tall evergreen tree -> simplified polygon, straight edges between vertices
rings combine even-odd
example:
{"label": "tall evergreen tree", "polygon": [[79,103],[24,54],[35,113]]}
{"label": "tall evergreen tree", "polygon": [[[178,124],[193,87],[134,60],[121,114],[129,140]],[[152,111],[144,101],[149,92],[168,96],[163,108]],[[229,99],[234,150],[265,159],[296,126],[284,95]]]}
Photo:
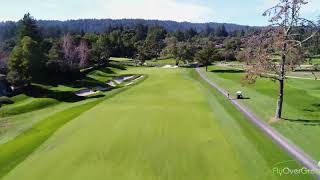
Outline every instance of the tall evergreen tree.
{"label": "tall evergreen tree", "polygon": [[33,41],[30,37],[26,36],[21,40],[21,41],[13,50],[10,55],[8,62],[8,67],[9,71],[8,76],[8,81],[14,86],[19,87],[23,87],[29,85],[31,81],[30,64],[31,60],[33,56],[32,52],[34,47],[36,46],[37,42]]}
{"label": "tall evergreen tree", "polygon": [[33,40],[39,43],[43,40],[42,39],[41,34],[38,27],[36,23],[36,20],[29,14],[31,13],[28,13],[24,15],[23,19],[21,19],[18,23],[18,34],[17,39],[18,43],[26,36],[28,36]]}
{"label": "tall evergreen tree", "polygon": [[18,28],[17,45],[18,47],[19,45],[25,37],[29,37],[31,40],[35,42],[30,50],[31,57],[29,58],[28,59],[29,63],[29,68],[32,78],[35,79],[42,78],[43,76],[43,70],[45,69],[46,59],[47,59],[43,51],[43,39],[41,35],[40,31],[36,23],[36,21],[29,13],[24,15],[23,19],[20,20],[18,24]]}

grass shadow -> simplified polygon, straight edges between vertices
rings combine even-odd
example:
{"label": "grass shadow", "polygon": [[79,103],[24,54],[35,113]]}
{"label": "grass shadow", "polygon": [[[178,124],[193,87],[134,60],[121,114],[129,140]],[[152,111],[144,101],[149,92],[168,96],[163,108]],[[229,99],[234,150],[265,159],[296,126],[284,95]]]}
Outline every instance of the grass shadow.
{"label": "grass shadow", "polygon": [[284,120],[295,123],[299,123],[307,126],[320,126],[320,118],[319,120],[315,120],[301,119],[297,119],[283,118]]}
{"label": "grass shadow", "polygon": [[67,84],[65,84],[74,88],[80,88],[87,87],[87,88],[99,86],[103,86],[106,85],[102,82],[95,79],[88,77],[83,78],[85,79],[78,80],[74,82]]}
{"label": "grass shadow", "polygon": [[108,66],[121,70],[127,70],[127,69],[124,65],[118,64],[111,64]]}
{"label": "grass shadow", "polygon": [[222,69],[224,70],[220,69],[216,69],[218,70],[212,70],[209,72],[218,73],[244,73],[245,71],[244,70],[236,69]]}
{"label": "grass shadow", "polygon": [[38,86],[33,85],[27,88],[24,93],[25,94],[30,97],[37,98],[48,98],[55,99],[61,102],[78,102],[86,99],[93,98],[98,98],[94,96],[88,97],[80,97],[76,95],[75,94],[73,91],[58,91],[46,89],[39,86]]}

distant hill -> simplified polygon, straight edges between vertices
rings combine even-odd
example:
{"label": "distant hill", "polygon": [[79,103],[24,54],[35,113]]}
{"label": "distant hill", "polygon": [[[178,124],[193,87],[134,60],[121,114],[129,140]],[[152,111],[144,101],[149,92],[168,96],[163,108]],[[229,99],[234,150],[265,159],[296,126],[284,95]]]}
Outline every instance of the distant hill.
{"label": "distant hill", "polygon": [[226,23],[217,23],[213,22],[209,23],[197,23],[183,22],[167,21],[155,20],[133,19],[122,19],[118,20],[108,19],[81,19],[79,20],[57,21],[39,20],[39,24],[44,27],[55,27],[66,28],[72,30],[88,32],[103,32],[108,29],[106,28],[119,26],[130,27],[134,26],[138,24],[142,24],[147,26],[158,25],[163,27],[167,30],[172,32],[178,29],[182,30],[186,30],[192,28],[199,32],[203,30],[209,26],[209,27],[214,29],[224,24],[228,32],[239,30],[243,29],[248,27],[248,26]]}
{"label": "distant hill", "polygon": [[[117,20],[109,19],[80,19],[78,20],[57,21],[55,20],[39,20],[38,23],[41,28],[50,30],[52,31],[59,30],[62,32],[95,32],[99,33],[104,32],[109,29],[107,28],[121,26],[126,27],[130,27],[134,26],[138,24],[142,24],[148,26],[158,25],[163,27],[170,32],[175,31],[178,29],[182,30],[186,30],[192,28],[199,32],[204,30],[209,27],[210,28],[215,29],[223,24],[228,32],[244,29],[248,28],[248,26],[226,23],[217,23],[213,22],[207,23],[197,23],[183,22],[167,21],[155,20],[133,19],[121,19]],[[16,22],[12,22],[0,22],[0,41],[8,38],[12,37],[16,28]]]}

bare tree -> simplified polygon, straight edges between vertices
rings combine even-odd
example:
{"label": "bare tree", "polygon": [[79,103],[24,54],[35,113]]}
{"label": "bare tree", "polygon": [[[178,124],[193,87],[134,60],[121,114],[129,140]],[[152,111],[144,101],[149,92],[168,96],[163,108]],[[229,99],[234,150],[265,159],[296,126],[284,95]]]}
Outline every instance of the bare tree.
{"label": "bare tree", "polygon": [[69,33],[63,37],[63,42],[62,46],[64,55],[64,60],[67,62],[63,62],[71,69],[69,70],[73,70],[78,69],[79,65],[78,67],[79,64],[77,56],[76,46],[75,46],[71,36]]}
{"label": "bare tree", "polygon": [[292,70],[302,62],[304,61],[304,58],[301,46],[316,34],[316,25],[312,22],[300,16],[301,8],[309,2],[306,0],[279,0],[279,3],[273,7],[265,11],[263,15],[270,17],[270,26],[251,36],[247,41],[244,55],[247,63],[247,76],[244,78],[250,82],[255,82],[255,79],[260,76],[264,76],[279,82],[279,90],[275,118],[279,120],[282,116],[282,112],[284,93],[284,84],[287,72]]}
{"label": "bare tree", "polygon": [[79,43],[81,44],[77,47],[77,51],[80,62],[79,63],[80,68],[84,68],[88,67],[88,59],[89,49],[86,41],[84,40],[83,40]]}

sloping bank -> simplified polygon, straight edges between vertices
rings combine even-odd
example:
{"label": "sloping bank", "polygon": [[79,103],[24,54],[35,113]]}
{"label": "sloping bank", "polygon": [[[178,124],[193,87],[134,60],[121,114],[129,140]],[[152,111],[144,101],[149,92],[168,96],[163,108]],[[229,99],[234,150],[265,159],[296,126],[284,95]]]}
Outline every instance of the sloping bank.
{"label": "sloping bank", "polygon": [[[3,177],[25,159],[33,152],[52,135],[60,128],[64,125],[97,105],[102,102],[134,86],[129,86],[120,89],[116,89],[107,93],[106,96],[87,103],[72,107],[56,113],[48,117],[36,124],[34,126],[18,136],[14,139],[4,144],[0,145],[0,179]],[[145,78],[144,78],[135,84],[136,85],[142,82]]]}

